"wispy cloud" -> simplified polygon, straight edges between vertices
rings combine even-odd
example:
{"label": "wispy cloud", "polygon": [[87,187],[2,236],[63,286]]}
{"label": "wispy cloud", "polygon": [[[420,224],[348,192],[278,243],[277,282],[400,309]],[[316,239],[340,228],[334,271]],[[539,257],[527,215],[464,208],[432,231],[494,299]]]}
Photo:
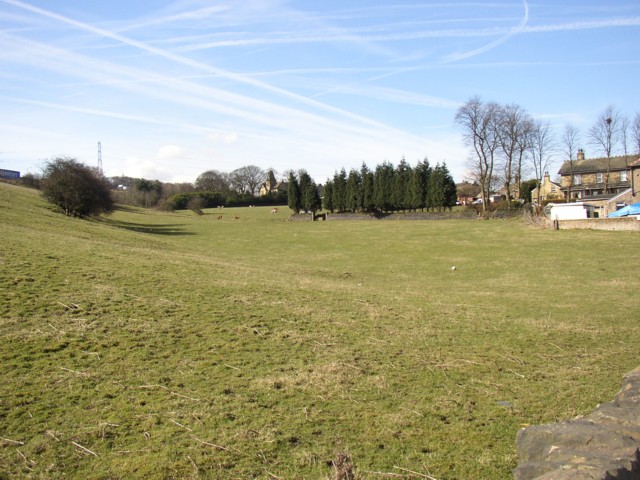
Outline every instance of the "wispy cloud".
{"label": "wispy cloud", "polygon": [[357,121],[379,128],[391,128],[381,123],[323,103],[295,93],[266,83],[241,74],[236,73],[191,59],[147,44],[124,36],[114,32],[72,19],[26,3],[19,0],[0,0],[0,1],[48,18],[70,25],[81,30],[90,32],[96,35],[118,41],[122,43],[153,55],[158,56],[179,64],[220,76],[227,79],[244,84],[284,97],[294,100],[301,104]]}
{"label": "wispy cloud", "polygon": [[636,17],[617,18],[604,20],[588,21],[584,21],[544,25],[531,26],[531,25],[525,27],[520,31],[523,33],[542,33],[564,31],[589,30],[596,29],[621,28],[626,27],[635,27],[640,26],[640,16],[634,16]]}
{"label": "wispy cloud", "polygon": [[121,120],[152,125],[166,126],[210,134],[211,130],[200,125],[190,124],[183,124],[173,121],[171,122],[159,120],[148,116],[136,115],[94,108],[49,102],[32,100],[16,97],[0,97],[4,102],[11,103],[17,103],[48,109],[64,111]]}
{"label": "wispy cloud", "polygon": [[487,52],[507,42],[510,38],[519,33],[521,33],[526,26],[529,19],[529,6],[527,0],[523,1],[524,12],[523,16],[519,24],[513,28],[509,30],[506,34],[484,46],[465,52],[457,53],[446,56],[443,59],[445,63],[450,63],[473,57]]}
{"label": "wispy cloud", "polygon": [[226,5],[214,5],[193,10],[185,11],[168,15],[158,16],[141,21],[132,23],[124,27],[118,29],[119,32],[123,32],[141,29],[151,27],[156,27],[172,23],[184,21],[202,20],[204,18],[208,18],[230,10],[232,6]]}
{"label": "wispy cloud", "polygon": [[[286,161],[289,169],[298,161],[320,164],[327,162],[397,160],[400,147],[413,159],[418,151],[436,160],[465,155],[457,150],[455,136],[441,127],[451,122],[452,111],[478,87],[516,98],[519,73],[530,88],[531,67],[552,75],[566,69],[566,55],[539,55],[550,39],[563,39],[563,32],[582,30],[590,43],[606,28],[613,38],[629,40],[606,46],[609,55],[580,55],[573,65],[610,65],[619,72],[639,64],[627,53],[633,37],[624,34],[640,25],[640,9],[627,0],[613,0],[614,8],[605,5],[582,8],[558,5],[549,0],[529,4],[527,0],[393,3],[383,2],[356,8],[280,0],[241,1],[167,0],[148,7],[141,4],[125,11],[131,18],[67,0],[52,5],[29,0],[0,0],[0,29],[1,99],[10,109],[0,113],[0,123],[7,124],[12,111],[21,112],[20,120],[37,128],[54,118],[61,118],[60,135],[70,136],[85,127],[87,138],[112,127],[116,141],[133,145],[144,143],[144,148],[123,147],[117,155],[152,162],[165,171],[175,157],[168,148],[159,156],[159,148],[173,146],[182,148],[181,166],[198,165],[197,155],[223,162],[256,161],[261,158],[275,166]],[[556,111],[545,102],[534,102],[539,115],[571,115],[571,108],[564,105]],[[488,86],[493,79],[488,69],[498,69],[506,88]],[[509,44],[515,37],[524,47],[514,63]],[[439,128],[437,137],[426,137]],[[12,135],[3,132],[3,142]]]}

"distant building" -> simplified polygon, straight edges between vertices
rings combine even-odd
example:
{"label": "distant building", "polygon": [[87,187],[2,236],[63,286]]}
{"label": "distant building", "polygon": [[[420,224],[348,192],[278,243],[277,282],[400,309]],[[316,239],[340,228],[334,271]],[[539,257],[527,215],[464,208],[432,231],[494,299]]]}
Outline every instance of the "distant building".
{"label": "distant building", "polygon": [[285,182],[279,181],[281,182],[276,181],[275,176],[272,170],[269,170],[267,176],[266,181],[260,185],[260,189],[259,192],[261,196],[267,195],[272,193],[275,194],[282,192],[287,192],[288,184]]}
{"label": "distant building", "polygon": [[456,184],[457,202],[461,205],[471,205],[479,197],[480,193],[480,186],[476,182],[470,183],[465,181],[461,183]]}
{"label": "distant building", "polygon": [[565,161],[558,172],[561,176],[561,187],[564,193],[571,192],[570,200],[579,199],[587,199],[591,197],[607,195],[612,196],[631,188],[631,165],[638,159],[638,155],[633,155],[586,159],[584,152],[581,148],[577,155],[577,159],[572,161]]}
{"label": "distant building", "polygon": [[584,151],[580,148],[576,160],[564,162],[558,172],[561,176],[561,183],[563,192],[570,193],[570,200],[578,200],[587,202],[596,208],[596,216],[605,217],[610,213],[634,201],[634,190],[635,178],[640,176],[635,170],[638,159],[638,155],[617,156],[586,159]]}
{"label": "distant building", "polygon": [[634,162],[630,165],[631,171],[631,187],[632,191],[631,193],[633,202],[640,202],[640,158]]}
{"label": "distant building", "polygon": [[8,170],[4,169],[0,169],[0,178],[5,179],[10,179],[14,180],[20,178],[20,172],[18,171]]}
{"label": "distant building", "polygon": [[[561,185],[552,181],[551,181],[549,173],[545,171],[544,177],[540,185],[539,190],[539,199],[541,203],[546,200],[562,200],[565,198],[565,194],[562,190]],[[538,186],[531,191],[532,202],[537,202],[538,198]]]}

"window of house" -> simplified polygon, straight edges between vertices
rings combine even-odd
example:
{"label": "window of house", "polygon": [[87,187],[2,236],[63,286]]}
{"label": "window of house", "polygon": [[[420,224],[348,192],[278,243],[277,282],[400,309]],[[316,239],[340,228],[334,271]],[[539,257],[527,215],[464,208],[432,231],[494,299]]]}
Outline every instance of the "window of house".
{"label": "window of house", "polygon": [[627,171],[624,171],[620,172],[620,180],[621,182],[625,182],[629,180],[628,179]]}
{"label": "window of house", "polygon": [[573,176],[573,184],[576,185],[581,185],[582,183],[582,176],[578,174]]}
{"label": "window of house", "polygon": [[596,175],[596,183],[603,183],[603,174],[602,172],[598,172]]}

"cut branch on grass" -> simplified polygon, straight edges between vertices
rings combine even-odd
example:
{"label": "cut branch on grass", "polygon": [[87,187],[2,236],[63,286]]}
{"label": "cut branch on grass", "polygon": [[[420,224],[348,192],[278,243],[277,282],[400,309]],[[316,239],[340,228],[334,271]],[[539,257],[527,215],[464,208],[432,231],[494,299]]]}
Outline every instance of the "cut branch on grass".
{"label": "cut branch on grass", "polygon": [[401,409],[402,409],[415,414],[421,417],[424,417],[424,415],[419,412],[415,410],[410,409],[405,407],[401,407]]}
{"label": "cut branch on grass", "polygon": [[190,461],[193,467],[195,472],[198,473],[199,471],[199,469],[197,465],[193,459],[192,460],[191,456],[187,455],[187,457]]}
{"label": "cut branch on grass", "polygon": [[24,445],[24,442],[20,441],[18,441],[2,437],[0,437],[0,441],[6,442],[15,445],[20,445],[20,446]]}
{"label": "cut branch on grass", "polygon": [[16,450],[20,457],[24,460],[25,464],[24,466],[30,471],[33,471],[33,469],[30,465],[36,466],[37,464],[35,461],[29,460],[17,447]]}
{"label": "cut branch on grass", "polygon": [[47,323],[47,325],[53,329],[55,331],[59,333],[64,333],[62,332],[51,324],[52,323]]}
{"label": "cut branch on grass", "polygon": [[96,356],[100,362],[101,359],[100,356],[98,352],[94,352],[84,351],[84,350],[81,352],[87,355],[88,355]]}
{"label": "cut branch on grass", "polygon": [[511,369],[508,369],[506,370],[514,374],[519,377],[524,379],[525,377],[525,375],[523,375]]}
{"label": "cut branch on grass", "polygon": [[426,478],[430,480],[437,480],[437,479],[429,475],[416,472],[411,470],[396,466],[393,467],[393,468],[409,473],[409,474],[423,478]]}
{"label": "cut branch on grass", "polygon": [[525,364],[526,363],[522,360],[518,358],[514,358],[499,354],[497,354],[498,356],[514,363],[520,364],[520,365],[524,366]]}
{"label": "cut branch on grass", "polygon": [[221,450],[229,452],[231,450],[230,449],[220,445],[215,444],[202,440],[195,435],[191,434],[190,437],[202,444],[208,446]]}
{"label": "cut branch on grass", "polygon": [[81,445],[76,442],[72,441],[71,443],[83,452],[83,453],[95,456],[96,457],[98,457],[98,454]]}
{"label": "cut branch on grass", "polygon": [[73,373],[77,375],[86,377],[90,375],[87,373],[70,369],[64,367],[60,367],[60,369],[61,369],[68,372]]}
{"label": "cut branch on grass", "polygon": [[169,419],[169,421],[190,432],[192,431],[192,429],[178,422],[171,419]]}
{"label": "cut branch on grass", "polygon": [[120,426],[121,425],[105,422],[103,422],[99,424],[99,426],[101,430],[101,437],[103,442],[105,438],[106,427],[112,427],[116,428]]}
{"label": "cut branch on grass", "polygon": [[386,477],[399,478],[405,478],[405,475],[394,473],[385,472],[373,471],[368,471],[364,470],[366,471],[362,471],[363,473],[380,476]]}
{"label": "cut branch on grass", "polygon": [[191,397],[181,394],[172,391],[171,394],[172,395],[187,399],[198,402],[202,401],[201,400],[197,398]]}

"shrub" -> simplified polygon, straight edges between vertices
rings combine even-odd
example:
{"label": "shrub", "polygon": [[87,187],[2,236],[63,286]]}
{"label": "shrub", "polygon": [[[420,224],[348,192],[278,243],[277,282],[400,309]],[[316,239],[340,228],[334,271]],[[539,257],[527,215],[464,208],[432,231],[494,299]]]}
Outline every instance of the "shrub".
{"label": "shrub", "polygon": [[161,199],[156,206],[156,209],[169,212],[175,211],[176,207],[174,202],[170,199]]}
{"label": "shrub", "polygon": [[187,204],[187,208],[195,213],[199,215],[203,215],[204,214],[202,210],[203,209],[205,204],[205,200],[201,197],[197,196],[190,199]]}
{"label": "shrub", "polygon": [[201,208],[211,208],[226,204],[226,197],[224,194],[217,192],[187,192],[185,193],[181,193],[171,196],[168,200],[173,203],[176,210],[181,210],[191,208],[187,205],[191,199],[198,197],[202,199],[204,203]]}
{"label": "shrub", "polygon": [[497,211],[507,211],[518,210],[522,209],[523,205],[523,204],[518,201],[514,200],[510,202],[506,201],[503,201],[497,202],[495,209]]}
{"label": "shrub", "polygon": [[37,176],[30,173],[27,173],[20,178],[20,184],[25,187],[39,190],[41,187],[41,177]]}
{"label": "shrub", "polygon": [[57,158],[45,164],[43,172],[43,195],[46,200],[62,209],[67,216],[84,217],[93,216],[113,211],[114,205],[109,182],[95,169],[89,167],[71,158]]}

